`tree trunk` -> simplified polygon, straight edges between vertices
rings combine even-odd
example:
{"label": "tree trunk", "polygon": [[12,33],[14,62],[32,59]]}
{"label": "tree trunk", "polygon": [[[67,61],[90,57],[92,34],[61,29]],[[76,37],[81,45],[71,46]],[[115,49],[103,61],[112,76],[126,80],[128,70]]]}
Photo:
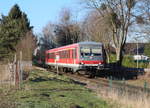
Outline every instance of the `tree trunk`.
{"label": "tree trunk", "polygon": [[122,64],[123,56],[121,48],[117,48],[116,51],[116,56],[117,66],[121,66]]}
{"label": "tree trunk", "polygon": [[105,50],[106,54],[107,62],[110,63],[110,54],[106,51]]}

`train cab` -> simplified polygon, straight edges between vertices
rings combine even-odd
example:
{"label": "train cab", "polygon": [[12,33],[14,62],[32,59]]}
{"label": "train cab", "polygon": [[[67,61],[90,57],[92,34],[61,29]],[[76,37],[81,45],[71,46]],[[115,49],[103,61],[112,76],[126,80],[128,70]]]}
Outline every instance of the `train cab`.
{"label": "train cab", "polygon": [[103,69],[104,67],[104,65],[106,61],[106,56],[104,50],[103,45],[102,43],[90,42],[83,42],[79,43],[79,60],[80,68],[83,69]]}

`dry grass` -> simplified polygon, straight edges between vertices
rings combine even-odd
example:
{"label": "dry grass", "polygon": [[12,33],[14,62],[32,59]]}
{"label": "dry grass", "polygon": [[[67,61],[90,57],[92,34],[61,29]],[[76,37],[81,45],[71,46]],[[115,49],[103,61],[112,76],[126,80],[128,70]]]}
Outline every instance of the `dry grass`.
{"label": "dry grass", "polygon": [[115,104],[114,108],[150,108],[150,97],[147,97],[147,95],[143,93],[138,94],[134,95],[130,94],[127,92],[125,92],[120,94],[118,90],[111,90],[107,88],[107,89],[102,90],[102,89],[97,91],[98,96],[103,98],[111,104]]}
{"label": "dry grass", "polygon": [[11,89],[5,86],[6,87],[0,88],[0,108],[18,108],[16,106],[17,104],[15,102],[15,98],[12,96],[10,95],[16,93],[16,90],[12,88]]}
{"label": "dry grass", "polygon": [[7,65],[0,65],[0,81],[8,80],[10,78],[10,74],[8,70]]}
{"label": "dry grass", "polygon": [[134,80],[127,80],[126,82],[127,84],[141,87],[144,87],[146,81],[147,85],[147,87],[150,88],[150,72],[146,72],[145,74],[138,77],[138,79]]}

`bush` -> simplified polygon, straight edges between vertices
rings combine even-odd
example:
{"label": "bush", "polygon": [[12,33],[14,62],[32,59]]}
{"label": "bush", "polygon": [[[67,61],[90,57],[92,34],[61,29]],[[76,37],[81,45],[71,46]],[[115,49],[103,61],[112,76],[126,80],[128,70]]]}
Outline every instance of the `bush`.
{"label": "bush", "polygon": [[[134,61],[133,57],[129,55],[125,55],[123,60],[123,64],[122,62],[123,66],[128,67],[133,67],[133,68],[137,67],[137,61]],[[138,61],[138,68],[147,68],[148,64],[148,62],[140,61]]]}
{"label": "bush", "polygon": [[[136,68],[137,66],[137,61],[134,61],[133,56],[129,55],[125,55],[122,62],[122,66]],[[149,63],[150,62],[138,61],[138,67],[141,68],[147,68],[147,67]],[[116,62],[116,56],[113,54],[111,54],[110,59],[110,63],[112,63]]]}

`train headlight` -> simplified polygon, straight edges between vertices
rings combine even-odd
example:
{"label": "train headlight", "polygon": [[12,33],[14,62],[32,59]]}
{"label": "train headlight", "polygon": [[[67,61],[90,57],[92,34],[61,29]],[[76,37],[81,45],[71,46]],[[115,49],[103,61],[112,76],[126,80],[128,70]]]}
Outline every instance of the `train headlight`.
{"label": "train headlight", "polygon": [[100,61],[99,65],[103,64],[101,63]]}
{"label": "train headlight", "polygon": [[85,65],[83,64],[85,63],[81,62],[82,65]]}
{"label": "train headlight", "polygon": [[79,64],[83,66],[85,64],[83,62],[79,62],[81,63]]}

